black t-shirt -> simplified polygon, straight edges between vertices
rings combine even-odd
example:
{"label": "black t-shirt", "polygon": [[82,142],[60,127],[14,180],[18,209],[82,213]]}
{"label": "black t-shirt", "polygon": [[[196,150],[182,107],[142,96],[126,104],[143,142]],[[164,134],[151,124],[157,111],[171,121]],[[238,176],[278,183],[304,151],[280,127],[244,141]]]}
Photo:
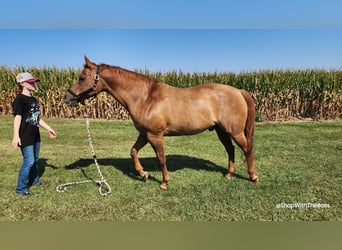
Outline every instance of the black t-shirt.
{"label": "black t-shirt", "polygon": [[19,132],[19,136],[21,140],[21,147],[32,145],[36,142],[40,142],[39,124],[40,116],[40,112],[39,105],[35,97],[19,94],[14,100],[12,105],[13,109],[13,114],[22,116]]}

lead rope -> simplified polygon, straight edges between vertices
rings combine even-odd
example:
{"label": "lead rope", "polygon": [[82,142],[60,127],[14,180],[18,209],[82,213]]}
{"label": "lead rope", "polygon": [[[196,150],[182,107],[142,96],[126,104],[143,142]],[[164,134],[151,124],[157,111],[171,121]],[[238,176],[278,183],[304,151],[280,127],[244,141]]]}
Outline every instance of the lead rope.
{"label": "lead rope", "polygon": [[[91,180],[87,180],[74,182],[70,182],[63,184],[60,185],[56,187],[56,191],[60,193],[63,192],[67,191],[67,186],[74,185],[82,184],[84,183],[95,182],[98,186],[99,184],[99,188],[98,190],[101,196],[105,196],[111,193],[111,188],[107,181],[104,177],[100,169],[96,156],[93,143],[92,142],[89,125],[89,119],[87,115],[85,116],[86,120],[86,126],[88,135],[88,139],[91,150],[93,157],[98,173],[100,177],[100,180],[96,181]],[[104,193],[103,189],[107,189]]]}

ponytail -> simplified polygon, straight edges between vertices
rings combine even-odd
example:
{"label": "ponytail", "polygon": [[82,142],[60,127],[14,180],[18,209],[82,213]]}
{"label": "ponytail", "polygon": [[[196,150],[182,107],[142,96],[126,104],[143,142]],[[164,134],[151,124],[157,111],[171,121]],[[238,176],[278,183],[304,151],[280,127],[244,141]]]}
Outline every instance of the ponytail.
{"label": "ponytail", "polygon": [[16,96],[17,95],[18,95],[22,93],[23,89],[23,88],[20,83],[18,84],[17,85],[15,89]]}

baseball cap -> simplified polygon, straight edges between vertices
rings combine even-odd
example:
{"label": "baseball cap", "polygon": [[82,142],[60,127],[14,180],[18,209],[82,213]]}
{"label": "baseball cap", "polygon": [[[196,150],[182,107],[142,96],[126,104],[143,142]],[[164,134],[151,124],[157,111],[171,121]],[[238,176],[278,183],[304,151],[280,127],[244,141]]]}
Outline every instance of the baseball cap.
{"label": "baseball cap", "polygon": [[23,73],[19,73],[16,77],[17,83],[26,82],[32,83],[35,82],[39,82],[40,80],[32,76],[33,75],[27,72],[21,72]]}

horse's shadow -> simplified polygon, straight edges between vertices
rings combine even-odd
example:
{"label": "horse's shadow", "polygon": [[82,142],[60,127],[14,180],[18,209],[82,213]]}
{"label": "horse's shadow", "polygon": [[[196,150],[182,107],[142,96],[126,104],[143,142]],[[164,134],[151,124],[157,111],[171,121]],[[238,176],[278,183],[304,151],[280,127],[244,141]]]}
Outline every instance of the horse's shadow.
{"label": "horse's shadow", "polygon": [[53,165],[48,163],[48,161],[49,159],[44,158],[40,158],[38,162],[37,173],[40,176],[38,177],[42,177],[45,171],[46,167],[49,167],[53,169],[57,169],[57,167]]}
{"label": "horse's shadow", "polygon": [[[224,175],[227,173],[227,169],[220,166],[208,160],[192,157],[180,155],[169,155],[166,157],[167,163],[167,167],[169,172],[174,172],[183,169],[203,170],[210,172],[218,172]],[[103,158],[97,160],[100,166],[110,166],[115,168],[119,170],[124,174],[128,176],[133,179],[142,180],[142,179],[135,170],[133,162],[131,158]],[[146,172],[147,170],[150,174],[149,179],[157,181],[151,174],[151,173],[161,171],[160,167],[155,157],[148,157],[146,158],[139,158],[140,161]],[[86,168],[95,163],[92,158],[86,159],[82,158],[64,167],[68,170],[81,168],[82,169]],[[242,179],[249,180],[245,177],[234,173],[233,176]]]}

